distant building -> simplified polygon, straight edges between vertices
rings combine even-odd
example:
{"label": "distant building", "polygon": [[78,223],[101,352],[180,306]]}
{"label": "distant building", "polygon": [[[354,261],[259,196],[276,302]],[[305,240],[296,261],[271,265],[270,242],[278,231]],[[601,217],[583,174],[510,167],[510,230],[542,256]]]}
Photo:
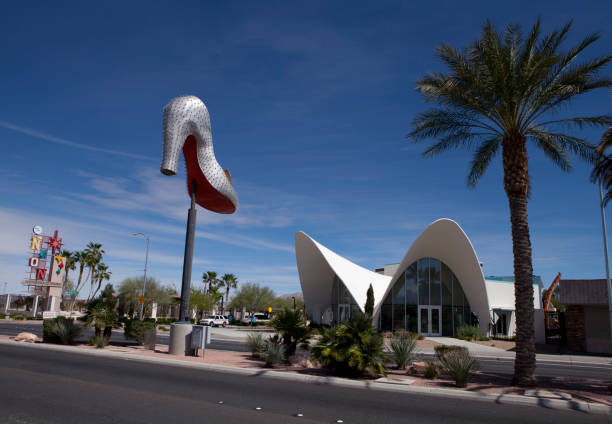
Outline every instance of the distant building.
{"label": "distant building", "polygon": [[[348,319],[357,311],[363,312],[368,287],[372,283],[375,299],[374,320],[382,330],[407,330],[426,335],[453,336],[461,325],[478,325],[484,334],[513,335],[515,327],[514,300],[514,283],[511,277],[484,277],[480,263],[469,239],[457,223],[449,219],[440,219],[428,226],[409,248],[401,263],[386,265],[373,272],[355,264],[325,247],[304,233],[298,232],[295,238],[297,264],[308,317],[315,323],[328,324],[340,323]],[[544,342],[543,319],[541,313],[541,279],[535,276],[533,286],[534,291],[533,300],[539,319],[536,334],[537,341]]]}
{"label": "distant building", "polygon": [[566,326],[567,348],[573,351],[581,351],[597,353],[612,353],[612,342],[610,338],[610,326],[609,319],[607,285],[605,279],[576,280],[569,280],[561,279],[559,283],[560,291],[560,303],[566,306]]}

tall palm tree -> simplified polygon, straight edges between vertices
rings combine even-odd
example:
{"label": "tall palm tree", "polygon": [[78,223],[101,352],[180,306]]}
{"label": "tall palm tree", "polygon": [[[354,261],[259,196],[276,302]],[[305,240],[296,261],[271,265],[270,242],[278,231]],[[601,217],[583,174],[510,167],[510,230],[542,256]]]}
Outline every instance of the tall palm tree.
{"label": "tall palm tree", "polygon": [[76,263],[77,261],[75,256],[74,253],[67,250],[62,250],[61,254],[65,261],[64,262],[64,269],[65,271],[63,284],[66,289],[66,283],[69,281],[68,278],[69,271],[77,269],[76,268]]}
{"label": "tall palm tree", "polygon": [[[80,292],[83,284],[87,281],[87,277],[83,280],[84,269],[87,263],[88,258],[87,254],[83,251],[76,251],[72,253],[75,263],[79,263],[79,275],[75,289],[75,291]],[[70,312],[72,313],[74,305],[76,302],[78,295],[77,294],[72,301],[70,307]]]}
{"label": "tall palm tree", "polygon": [[462,52],[446,44],[437,47],[437,55],[449,69],[449,74],[433,73],[417,81],[417,89],[428,102],[438,103],[436,107],[420,114],[412,121],[412,130],[407,136],[415,142],[430,138],[439,139],[423,153],[427,158],[454,148],[474,148],[475,152],[467,180],[469,186],[475,186],[501,147],[505,190],[509,203],[514,260],[516,324],[517,328],[514,384],[521,386],[535,386],[535,361],[532,258],[527,212],[527,202],[530,191],[527,151],[527,142],[542,150],[545,155],[564,171],[570,171],[571,165],[567,153],[571,152],[590,162],[595,158],[594,147],[584,139],[564,132],[565,127],[608,126],[612,121],[612,116],[577,117],[557,118],[554,114],[570,100],[598,88],[612,86],[612,79],[598,76],[598,72],[612,60],[612,55],[577,63],[577,57],[599,38],[598,34],[590,35],[567,51],[561,51],[560,46],[570,30],[571,21],[561,29],[542,36],[539,18],[524,39],[519,26],[507,26],[503,34],[498,33],[490,21],[485,24],[480,37]]}
{"label": "tall palm tree", "polygon": [[97,294],[101,287],[102,282],[106,280],[106,281],[110,280],[112,273],[108,270],[108,266],[101,262],[97,264],[94,274],[94,278],[97,283],[96,288],[94,292],[90,297],[90,299],[94,299]]}
{"label": "tall palm tree", "polygon": [[230,289],[232,288],[236,288],[238,284],[238,282],[237,277],[233,274],[229,273],[225,273],[221,278],[221,283],[226,289],[226,294],[225,305],[228,305],[229,299]]}
{"label": "tall palm tree", "polygon": [[203,273],[202,280],[205,286],[208,285],[207,289],[207,293],[209,293],[213,292],[214,288],[219,285],[218,273],[213,271],[208,271]]}
{"label": "tall palm tree", "polygon": [[106,252],[100,248],[102,248],[102,244],[98,243],[90,242],[84,251],[87,257],[86,264],[89,268],[90,286],[90,293],[88,297],[88,301],[90,301],[94,292],[95,276],[95,271],[98,264],[101,263],[103,255]]}

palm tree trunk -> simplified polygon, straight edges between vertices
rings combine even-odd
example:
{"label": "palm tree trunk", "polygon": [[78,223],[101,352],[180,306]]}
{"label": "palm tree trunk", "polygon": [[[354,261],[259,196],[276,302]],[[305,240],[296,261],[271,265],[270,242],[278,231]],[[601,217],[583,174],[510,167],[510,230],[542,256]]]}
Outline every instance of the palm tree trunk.
{"label": "palm tree trunk", "polygon": [[517,134],[504,138],[502,145],[503,149],[504,183],[505,189],[509,202],[514,262],[515,313],[516,319],[516,351],[513,384],[522,387],[532,387],[536,385],[535,374],[536,358],[535,349],[534,326],[533,283],[532,254],[528,222],[527,201],[529,190],[528,162],[524,136]]}
{"label": "palm tree trunk", "polygon": [[[84,268],[84,267],[81,263],[80,265],[79,276],[76,288],[74,289],[79,292],[82,279]],[[76,294],[74,299],[71,303],[70,308],[70,317],[72,316],[73,308],[76,302],[78,295],[79,294]]]}
{"label": "palm tree trunk", "polygon": [[230,286],[228,286],[226,292],[226,299],[225,304],[227,307],[229,300]]}

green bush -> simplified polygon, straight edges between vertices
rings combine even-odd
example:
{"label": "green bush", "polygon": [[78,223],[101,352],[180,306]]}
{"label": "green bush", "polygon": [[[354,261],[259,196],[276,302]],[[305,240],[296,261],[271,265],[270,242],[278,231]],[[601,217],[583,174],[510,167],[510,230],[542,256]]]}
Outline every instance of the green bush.
{"label": "green bush", "polygon": [[490,341],[490,338],[488,337],[482,336],[481,338],[480,336],[478,340],[481,341]]}
{"label": "green bush", "polygon": [[25,314],[21,313],[15,313],[10,315],[10,319],[15,320],[26,320],[27,318],[27,316]]}
{"label": "green bush", "polygon": [[37,320],[37,319],[36,317],[28,316],[27,315],[26,320]]}
{"label": "green bush", "polygon": [[470,373],[479,368],[477,360],[470,355],[467,351],[454,350],[446,353],[441,360],[442,370],[453,378],[457,387],[466,387]]}
{"label": "green bush", "polygon": [[391,339],[391,349],[393,353],[393,357],[399,369],[406,369],[406,365],[412,361],[415,354],[416,344],[416,340],[413,339],[409,333],[403,332],[396,332]]}
{"label": "green bush", "polygon": [[158,330],[163,331],[169,331],[169,328],[165,326],[161,325],[159,327],[158,325]]}
{"label": "green bush", "polygon": [[0,313],[0,319],[4,319],[6,316],[6,314],[4,313]]}
{"label": "green bush", "polygon": [[56,319],[44,319],[43,322],[43,343],[60,343],[59,336],[58,338],[53,329],[55,325]]}
{"label": "green bush", "polygon": [[438,368],[436,364],[431,362],[427,362],[427,365],[424,371],[424,377],[428,379],[434,379],[438,376],[439,372]]}
{"label": "green bush", "polygon": [[440,362],[444,356],[448,353],[454,351],[463,351],[467,353],[468,351],[466,347],[460,346],[449,345],[445,345],[441,344],[443,345],[436,345],[434,348],[436,356]]}
{"label": "green bush", "polygon": [[140,345],[144,344],[144,338],[146,330],[155,330],[155,320],[145,320],[131,319],[129,320],[125,320],[124,325],[124,335],[127,340],[133,340],[137,341]]}
{"label": "green bush", "polygon": [[265,343],[265,348],[263,352],[262,351],[262,356],[265,362],[265,366],[270,368],[282,362],[286,359],[285,354],[285,349],[283,345],[280,341],[280,339],[275,339],[274,337],[270,337]]}
{"label": "green bush", "polygon": [[457,330],[457,338],[464,340],[478,340],[484,336],[481,331],[479,327],[475,326],[460,326]]}
{"label": "green bush", "polygon": [[247,347],[254,357],[259,357],[265,350],[267,345],[263,335],[260,333],[253,333],[247,335],[246,344]]}
{"label": "green bush", "polygon": [[157,323],[155,324],[169,325],[175,322],[177,320],[171,317],[169,318],[157,318],[155,322]]}
{"label": "green bush", "polygon": [[322,365],[331,369],[338,374],[358,377],[363,376],[375,377],[386,373],[385,360],[382,337],[373,331],[371,317],[359,314],[349,322],[327,329],[322,330],[322,336],[318,343],[312,349],[312,357]]}

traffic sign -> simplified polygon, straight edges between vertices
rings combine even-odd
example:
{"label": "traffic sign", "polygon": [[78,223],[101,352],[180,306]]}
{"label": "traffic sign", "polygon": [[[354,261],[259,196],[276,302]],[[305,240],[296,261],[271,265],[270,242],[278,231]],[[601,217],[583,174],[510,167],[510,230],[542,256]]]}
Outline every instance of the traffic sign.
{"label": "traffic sign", "polygon": [[145,299],[143,295],[142,294],[139,298],[139,304],[143,304]]}
{"label": "traffic sign", "polygon": [[268,307],[268,313],[271,313],[272,311],[272,307]]}

